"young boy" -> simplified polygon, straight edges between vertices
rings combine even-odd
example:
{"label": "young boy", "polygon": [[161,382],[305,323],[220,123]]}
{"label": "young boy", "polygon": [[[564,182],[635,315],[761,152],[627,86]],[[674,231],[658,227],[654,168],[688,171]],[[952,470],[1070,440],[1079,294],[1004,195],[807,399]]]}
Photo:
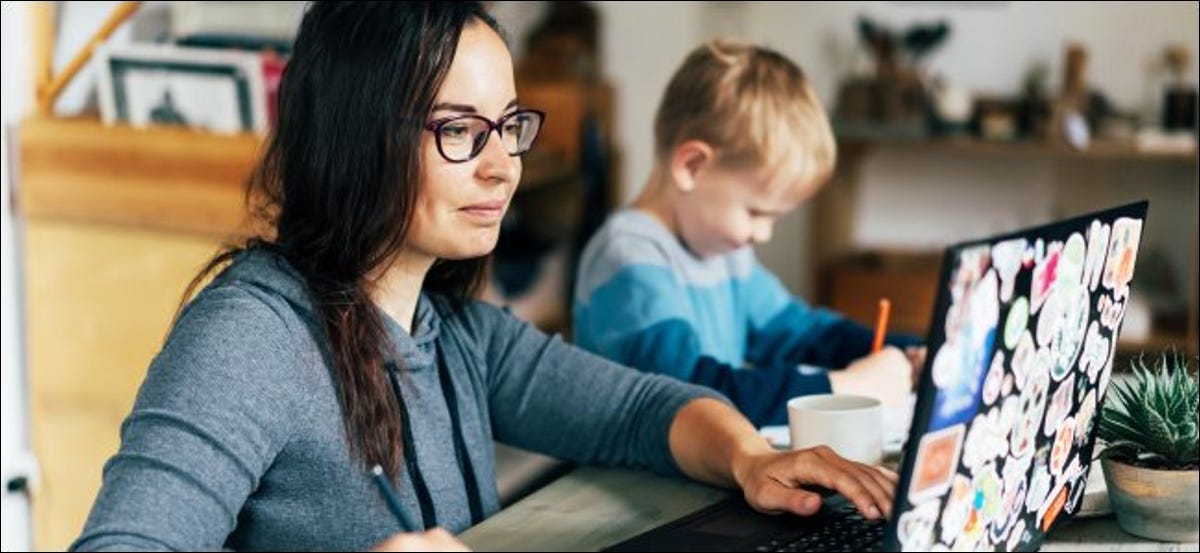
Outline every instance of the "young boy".
{"label": "young boy", "polygon": [[[782,55],[769,49],[716,40],[693,51],[671,79],[654,120],[656,162],[644,189],[632,206],[613,215],[590,241],[582,256],[574,303],[574,336],[580,346],[624,364],[710,386],[725,394],[757,425],[787,423],[786,401],[794,396],[834,391],[882,396],[891,404],[908,394],[913,373],[923,360],[923,350],[914,348],[907,357],[892,346],[868,357],[874,332],[832,312],[811,307],[788,293],[778,279],[757,262],[751,245],[769,241],[775,221],[818,191],[833,171],[836,147],[826,115],[800,69]],[[909,347],[916,342],[892,336],[888,344]]]}

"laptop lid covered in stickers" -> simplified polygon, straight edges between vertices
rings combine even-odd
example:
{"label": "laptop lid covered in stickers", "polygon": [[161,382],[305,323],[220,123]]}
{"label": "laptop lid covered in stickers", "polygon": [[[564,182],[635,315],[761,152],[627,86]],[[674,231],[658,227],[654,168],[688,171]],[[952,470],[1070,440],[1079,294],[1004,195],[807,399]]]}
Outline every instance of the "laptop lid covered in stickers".
{"label": "laptop lid covered in stickers", "polygon": [[1097,411],[1106,392],[1148,206],[1145,201],[999,236],[952,245],[945,252],[934,313],[927,339],[928,356],[919,384],[917,405],[901,465],[901,476],[885,549],[924,551],[939,549],[1013,551],[1038,549],[1046,532],[1081,506],[1094,446]]}

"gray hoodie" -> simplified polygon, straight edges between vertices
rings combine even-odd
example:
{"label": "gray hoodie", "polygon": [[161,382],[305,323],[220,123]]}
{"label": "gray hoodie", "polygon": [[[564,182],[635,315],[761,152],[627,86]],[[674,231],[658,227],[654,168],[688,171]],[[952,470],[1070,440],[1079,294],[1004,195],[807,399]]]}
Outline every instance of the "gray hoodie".
{"label": "gray hoodie", "polygon": [[[187,307],[149,369],[130,414],[121,427],[121,448],[104,466],[103,484],[74,550],[143,549],[334,550],[365,549],[404,528],[390,512],[366,470],[350,456],[336,392],[336,378],[303,280],[280,255],[261,249],[244,252]],[[472,303],[459,310],[438,295],[421,296],[411,335],[384,316],[397,353],[387,368],[404,413],[406,463],[395,486],[410,520],[459,532],[498,511],[493,440],[573,461],[644,467],[666,474],[679,474],[668,447],[668,428],[678,410],[691,399],[716,394],[669,378],[642,374],[572,347],[485,303]]]}

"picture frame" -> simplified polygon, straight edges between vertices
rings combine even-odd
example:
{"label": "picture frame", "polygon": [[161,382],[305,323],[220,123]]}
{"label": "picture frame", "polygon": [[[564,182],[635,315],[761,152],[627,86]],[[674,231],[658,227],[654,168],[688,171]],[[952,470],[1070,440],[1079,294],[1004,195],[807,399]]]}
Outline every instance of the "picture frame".
{"label": "picture frame", "polygon": [[265,133],[268,125],[262,58],[260,53],[231,50],[185,47],[157,44],[130,44],[101,48],[97,55],[98,71],[98,95],[102,120],[106,125],[125,124],[140,128],[158,125],[183,127],[224,134],[249,133]]}

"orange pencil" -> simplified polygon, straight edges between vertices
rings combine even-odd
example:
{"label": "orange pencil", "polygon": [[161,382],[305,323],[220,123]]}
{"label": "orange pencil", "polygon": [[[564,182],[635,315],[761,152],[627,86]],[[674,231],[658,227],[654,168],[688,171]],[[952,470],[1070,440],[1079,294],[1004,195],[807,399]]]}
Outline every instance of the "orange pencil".
{"label": "orange pencil", "polygon": [[884,298],[879,300],[879,310],[872,349],[872,353],[877,352],[882,349],[890,312],[890,300]]}

